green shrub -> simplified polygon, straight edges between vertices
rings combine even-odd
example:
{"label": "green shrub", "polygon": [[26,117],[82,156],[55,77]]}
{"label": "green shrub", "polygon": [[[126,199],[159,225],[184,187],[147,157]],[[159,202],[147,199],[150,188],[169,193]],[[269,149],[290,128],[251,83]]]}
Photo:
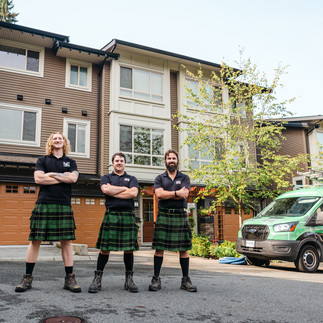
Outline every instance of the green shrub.
{"label": "green shrub", "polygon": [[193,216],[188,216],[188,219],[191,230],[194,231],[194,230],[195,224],[196,226],[195,220]]}
{"label": "green shrub", "polygon": [[211,244],[211,243],[208,237],[206,236],[199,235],[193,234],[192,241],[192,249],[188,253],[194,256],[205,257],[209,257],[209,252]]}
{"label": "green shrub", "polygon": [[201,235],[197,235],[193,234],[192,243],[192,248],[189,252],[190,255],[209,258],[214,258],[216,259],[224,257],[240,257],[241,255],[235,251],[235,242],[225,241],[220,244],[210,242],[209,237]]}

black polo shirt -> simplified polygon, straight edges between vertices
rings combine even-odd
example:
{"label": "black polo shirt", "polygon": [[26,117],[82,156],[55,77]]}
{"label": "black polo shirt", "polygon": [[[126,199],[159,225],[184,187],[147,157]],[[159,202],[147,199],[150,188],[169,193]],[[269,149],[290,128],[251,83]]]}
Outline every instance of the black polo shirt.
{"label": "black polo shirt", "polygon": [[[189,176],[178,171],[173,181],[168,175],[166,170],[164,174],[159,175],[155,178],[154,185],[154,191],[158,188],[162,188],[167,191],[177,191],[184,187],[190,190],[190,180]],[[187,204],[186,199],[174,200],[176,199],[167,199],[165,200],[159,200],[158,207],[167,208],[186,208]],[[174,196],[175,198],[175,193]]]}
{"label": "black polo shirt", "polygon": [[[119,176],[113,172],[112,173],[105,175],[101,178],[101,182],[100,185],[109,184],[115,186],[125,186],[129,188],[135,187],[139,188],[138,182],[135,176],[128,175],[125,171],[124,174]],[[105,205],[107,209],[134,209],[134,202],[133,198],[129,199],[123,199],[112,197],[114,196],[104,195],[106,196],[106,200]]]}
{"label": "black polo shirt", "polygon": [[[71,196],[72,192],[71,188],[71,184],[65,183],[58,183],[60,184],[46,185],[40,185],[40,189],[37,201],[37,203],[66,205],[71,206]],[[77,166],[76,162],[72,159],[64,155],[60,159],[52,155],[40,157],[37,161],[35,171],[43,171],[44,173],[53,172],[61,173],[77,171]]]}

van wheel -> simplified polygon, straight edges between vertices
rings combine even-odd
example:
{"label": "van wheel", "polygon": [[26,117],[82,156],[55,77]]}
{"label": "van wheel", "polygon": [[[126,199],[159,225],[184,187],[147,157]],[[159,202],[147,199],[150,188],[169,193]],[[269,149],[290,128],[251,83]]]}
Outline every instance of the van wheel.
{"label": "van wheel", "polygon": [[307,245],[302,248],[295,263],[297,270],[304,272],[312,273],[316,272],[318,267],[319,267],[319,255],[317,250],[314,246],[310,245]]}
{"label": "van wheel", "polygon": [[246,257],[248,263],[252,265],[259,266],[263,266],[264,264],[267,268],[270,264],[270,261],[265,259],[261,259],[252,257]]}

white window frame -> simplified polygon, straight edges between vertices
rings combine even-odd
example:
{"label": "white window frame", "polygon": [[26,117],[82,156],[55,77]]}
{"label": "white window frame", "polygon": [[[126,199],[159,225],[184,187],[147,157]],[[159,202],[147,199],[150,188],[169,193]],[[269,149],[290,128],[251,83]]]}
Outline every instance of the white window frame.
{"label": "white window frame", "polygon": [[[73,89],[90,92],[92,91],[92,63],[90,63],[69,59],[67,57],[66,62],[66,68],[65,83],[65,87],[68,88]],[[78,66],[78,68],[83,67],[87,68],[87,86],[83,86],[72,84],[70,83],[71,67],[73,65]]]}
{"label": "white window frame", "polygon": [[87,120],[78,119],[70,118],[64,118],[63,125],[63,133],[68,139],[68,124],[85,125],[85,153],[72,152],[72,151],[68,154],[73,157],[86,158],[90,158],[90,132],[91,122]]}
{"label": "white window frame", "polygon": [[[202,108],[198,106],[196,106],[194,101],[191,101],[186,89],[187,88],[189,88],[189,83],[196,83],[197,87],[197,91],[196,96],[199,97],[200,97],[199,93],[199,82],[191,78],[185,78],[185,95],[187,108],[191,110],[199,110]],[[208,111],[208,113],[224,114],[225,112],[223,108],[221,108],[216,112],[213,110]],[[220,84],[214,84],[214,87],[217,87],[221,92]],[[222,102],[224,102],[224,95],[222,91]]]}
{"label": "white window frame", "polygon": [[[141,167],[160,168],[164,166],[163,163],[165,147],[165,129],[162,128],[148,127],[144,125],[137,125],[125,123],[121,122],[119,125],[119,129],[118,130],[120,134],[120,127],[123,126],[127,126],[132,128],[132,152],[130,152],[122,151],[125,155],[132,155],[132,160],[131,164],[127,159],[127,164],[129,165]],[[151,163],[150,165],[146,165],[136,164],[134,162],[134,155],[143,156],[148,156],[148,154],[144,154],[136,153],[134,151],[134,128],[136,127],[141,128],[145,128],[151,130],[161,130],[163,133],[163,143],[164,149],[163,154],[159,155],[152,154],[152,151],[149,155]],[[153,157],[157,157],[162,158],[162,165],[160,166],[152,165],[152,159]],[[120,141],[121,139],[119,135],[119,140],[118,144],[119,150],[121,152],[120,145]],[[152,145],[152,131],[150,131],[150,135],[151,143]]]}
{"label": "white window frame", "polygon": [[293,188],[294,190],[298,188],[300,188],[300,186],[296,184],[296,182],[301,180],[302,181],[301,188],[306,185],[306,179],[304,175],[300,175],[302,176],[294,176],[292,179]]}
{"label": "white window frame", "polygon": [[15,73],[34,76],[40,77],[44,77],[44,63],[45,51],[44,47],[37,46],[18,42],[2,39],[0,39],[0,44],[8,46],[22,49],[35,51],[39,52],[39,71],[37,72],[33,71],[29,71],[29,70],[3,66],[2,67],[0,63],[0,70],[5,71],[13,72]]}
{"label": "white window frame", "polygon": [[[16,105],[17,104],[1,103],[0,101],[0,108],[3,108],[9,110],[16,110],[24,112],[23,111],[36,113],[36,122],[35,137],[35,141],[18,140],[14,139],[8,139],[0,138],[0,143],[3,144],[14,145],[25,146],[40,147],[41,122],[42,114],[42,109],[37,107],[24,106]],[[21,130],[22,132],[23,130],[23,126],[22,124]],[[23,123],[23,117],[22,119],[22,123]]]}
{"label": "white window frame", "polygon": [[[126,98],[130,98],[134,100],[149,102],[153,102],[154,104],[158,104],[163,105],[164,103],[165,92],[164,89],[164,73],[157,71],[154,70],[135,67],[122,64],[119,69],[119,97]],[[134,96],[134,92],[139,92],[141,91],[137,91],[133,88],[134,86],[134,70],[143,71],[148,72],[150,77],[150,88],[149,92],[141,92],[149,95],[150,99],[137,98]],[[161,93],[162,100],[160,101],[156,101],[152,99],[153,94],[151,90],[152,86],[151,79],[151,75],[152,73],[161,75],[162,79],[161,83],[162,87],[162,95]],[[120,83],[121,81],[121,68],[125,68],[133,70],[132,71],[132,88],[127,88],[121,87]],[[121,90],[130,91],[132,96],[128,96],[124,94],[121,94]]]}

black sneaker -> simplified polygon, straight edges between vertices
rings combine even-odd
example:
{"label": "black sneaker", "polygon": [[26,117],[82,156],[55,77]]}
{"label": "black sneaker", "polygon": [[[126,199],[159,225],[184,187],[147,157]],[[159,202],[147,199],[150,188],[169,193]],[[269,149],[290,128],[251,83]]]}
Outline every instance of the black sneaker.
{"label": "black sneaker", "polygon": [[180,289],[181,289],[191,292],[197,292],[197,287],[193,285],[192,284],[190,278],[190,277],[186,276],[188,277],[183,277],[181,283]]}
{"label": "black sneaker", "polygon": [[151,284],[149,286],[149,291],[157,291],[157,290],[161,289],[161,280],[159,276],[157,277],[153,276],[152,281],[151,279]]}
{"label": "black sneaker", "polygon": [[20,284],[17,285],[15,289],[15,292],[24,292],[28,289],[30,289],[32,288],[32,284],[33,278],[30,274],[25,274],[24,273],[23,278],[20,283]]}

